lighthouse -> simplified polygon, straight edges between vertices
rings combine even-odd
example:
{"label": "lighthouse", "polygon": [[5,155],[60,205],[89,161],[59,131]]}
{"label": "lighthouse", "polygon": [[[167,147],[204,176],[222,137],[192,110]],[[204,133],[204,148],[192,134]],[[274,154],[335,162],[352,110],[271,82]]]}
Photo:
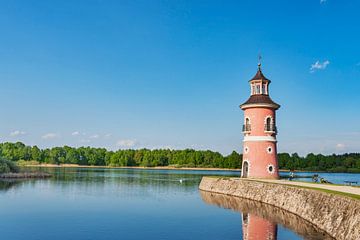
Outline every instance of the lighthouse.
{"label": "lighthouse", "polygon": [[246,102],[240,105],[240,107],[244,112],[244,118],[243,133],[244,137],[243,142],[243,159],[241,177],[248,178],[260,178],[279,179],[277,152],[277,142],[276,137],[277,133],[276,120],[276,110],[280,108],[280,105],[274,102],[269,95],[269,84],[272,82],[263,75],[261,68],[261,63],[259,63],[257,72],[253,78],[249,80],[250,88],[250,97]]}

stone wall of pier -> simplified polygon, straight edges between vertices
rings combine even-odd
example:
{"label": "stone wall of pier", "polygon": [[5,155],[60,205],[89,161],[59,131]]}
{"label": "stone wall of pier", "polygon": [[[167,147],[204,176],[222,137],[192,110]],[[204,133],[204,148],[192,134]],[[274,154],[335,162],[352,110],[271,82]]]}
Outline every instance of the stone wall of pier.
{"label": "stone wall of pier", "polygon": [[360,201],[352,198],[327,193],[320,191],[285,185],[273,183],[268,183],[250,180],[235,178],[224,178],[204,177],[201,182],[199,188],[200,190],[210,192],[234,196],[257,201],[272,205],[280,208],[297,215],[311,223],[331,236],[337,239],[351,240],[360,239]]}

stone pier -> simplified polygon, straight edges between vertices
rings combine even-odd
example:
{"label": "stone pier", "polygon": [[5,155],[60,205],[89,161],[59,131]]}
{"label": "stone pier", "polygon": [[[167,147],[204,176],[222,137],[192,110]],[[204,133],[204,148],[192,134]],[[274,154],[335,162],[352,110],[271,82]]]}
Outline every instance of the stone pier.
{"label": "stone pier", "polygon": [[200,190],[210,192],[239,197],[256,201],[272,205],[297,215],[333,237],[337,239],[352,240],[356,240],[360,239],[360,201],[349,197],[328,193],[322,191],[303,188],[298,186],[251,180],[236,178],[226,178],[204,177],[201,182],[199,188]]}

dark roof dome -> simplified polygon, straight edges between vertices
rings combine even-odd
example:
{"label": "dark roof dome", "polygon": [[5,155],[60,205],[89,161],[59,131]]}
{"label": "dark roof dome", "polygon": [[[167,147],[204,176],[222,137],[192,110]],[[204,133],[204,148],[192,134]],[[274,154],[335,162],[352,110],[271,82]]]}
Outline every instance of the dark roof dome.
{"label": "dark roof dome", "polygon": [[261,70],[261,66],[259,63],[258,68],[258,70],[254,77],[250,80],[248,81],[259,80],[267,81],[271,82],[270,80],[265,77]]}
{"label": "dark roof dome", "polygon": [[276,109],[280,108],[280,105],[276,103],[267,95],[262,94],[259,94],[255,95],[251,95],[249,99],[244,103],[239,106],[241,107],[245,105],[252,105],[263,104],[272,105],[272,107]]}

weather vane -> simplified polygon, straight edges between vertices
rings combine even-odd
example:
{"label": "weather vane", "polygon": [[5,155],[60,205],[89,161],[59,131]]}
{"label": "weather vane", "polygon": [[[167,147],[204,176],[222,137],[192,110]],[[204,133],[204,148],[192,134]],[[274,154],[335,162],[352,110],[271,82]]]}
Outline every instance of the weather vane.
{"label": "weather vane", "polygon": [[259,52],[258,59],[258,66],[260,70],[261,64],[262,57],[260,53]]}

